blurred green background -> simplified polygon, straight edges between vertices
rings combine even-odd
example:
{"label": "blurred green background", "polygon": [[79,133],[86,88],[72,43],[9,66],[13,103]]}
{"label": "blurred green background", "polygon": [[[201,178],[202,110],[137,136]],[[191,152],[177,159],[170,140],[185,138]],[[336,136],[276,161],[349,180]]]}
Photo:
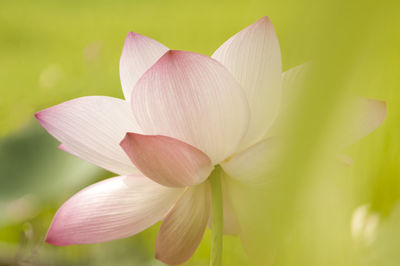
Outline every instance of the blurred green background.
{"label": "blurred green background", "polygon": [[[304,265],[308,266],[345,265],[400,265],[400,117],[400,5],[398,1],[318,0],[273,0],[265,1],[209,0],[197,1],[157,0],[106,1],[2,0],[0,4],[0,265],[163,265],[153,258],[155,237],[158,225],[134,237],[103,244],[63,247],[54,247],[42,242],[56,208],[70,196],[88,184],[113,175],[103,171],[57,149],[57,142],[44,131],[32,117],[35,112],[70,99],[87,95],[106,95],[122,97],[118,70],[119,58],[126,33],[134,31],[153,38],[173,49],[194,51],[209,55],[228,38],[266,14],[272,19],[280,41],[284,70],[310,60],[318,65],[290,113],[290,148],[285,157],[283,170],[265,186],[241,188],[238,198],[246,208],[246,216],[241,220],[243,229],[248,233],[245,249],[238,237],[224,236],[223,265]],[[342,104],[349,93],[387,101],[388,113],[385,123],[373,133],[341,152],[351,156],[354,162],[351,166],[345,166],[325,155],[336,152],[334,137],[341,129],[334,121],[343,114]],[[208,229],[199,249],[185,265],[208,265],[210,234]],[[355,238],[351,230],[354,213],[361,217],[362,233]]]}

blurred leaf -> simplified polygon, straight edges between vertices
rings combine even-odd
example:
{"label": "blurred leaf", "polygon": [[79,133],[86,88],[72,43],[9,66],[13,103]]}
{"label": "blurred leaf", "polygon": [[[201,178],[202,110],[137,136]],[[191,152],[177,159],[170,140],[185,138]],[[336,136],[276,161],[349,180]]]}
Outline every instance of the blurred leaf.
{"label": "blurred leaf", "polygon": [[40,205],[51,199],[70,196],[71,191],[77,190],[102,173],[100,169],[58,149],[58,142],[40,127],[36,121],[32,121],[30,125],[19,132],[1,140],[0,145],[0,214],[0,224],[7,222],[16,222],[31,218],[37,212]]}

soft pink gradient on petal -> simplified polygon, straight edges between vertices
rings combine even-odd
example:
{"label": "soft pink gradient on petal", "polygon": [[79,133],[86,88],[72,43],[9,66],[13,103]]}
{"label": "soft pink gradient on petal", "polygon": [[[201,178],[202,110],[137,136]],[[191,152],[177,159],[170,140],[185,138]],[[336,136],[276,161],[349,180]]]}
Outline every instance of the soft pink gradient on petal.
{"label": "soft pink gradient on petal", "polygon": [[162,44],[152,39],[134,32],[130,32],[126,37],[120,61],[120,77],[124,95],[126,100],[130,102],[131,96],[131,92],[138,79],[142,76],[144,72],[152,66],[164,53],[168,51],[168,48]]}
{"label": "soft pink gradient on petal", "polygon": [[131,176],[121,176],[108,179],[89,186],[78,193],[65,202],[57,212],[50,227],[49,231],[46,237],[46,242],[56,245],[86,244],[103,242],[126,237],[133,235],[149,227],[163,218],[167,213],[182,193],[183,189],[176,189],[164,187],[141,175],[135,175]]}
{"label": "soft pink gradient on petal", "polygon": [[211,201],[209,185],[208,183],[204,183],[198,186],[188,188],[165,218],[159,231],[156,242],[156,258],[167,264],[174,265],[181,264],[190,258],[197,248],[203,236],[209,217],[211,206]]}
{"label": "soft pink gradient on petal", "polygon": [[198,149],[188,144],[176,139],[169,137],[157,135],[144,135],[133,133],[128,133],[121,143],[121,146],[139,170],[145,175],[161,185],[173,187],[180,187],[197,185],[207,179],[213,168],[211,161],[208,156]]}
{"label": "soft pink gradient on petal", "polygon": [[141,132],[132,114],[129,103],[123,100],[104,96],[89,96],[68,101],[39,112],[35,115],[41,125],[52,135],[62,143],[64,150],[98,166],[118,174],[130,174],[139,172],[119,145],[120,141],[125,136],[126,132]]}
{"label": "soft pink gradient on petal", "polygon": [[218,164],[233,153],[247,129],[248,121],[248,105],[242,89],[229,72],[218,62],[206,56],[195,53],[182,51],[169,51],[143,75],[136,85],[132,94],[132,110],[138,122],[145,134],[154,135],[158,134],[172,137],[183,141],[199,149],[208,155],[214,164]]}
{"label": "soft pink gradient on petal", "polygon": [[262,17],[258,21],[244,29],[229,39],[216,50],[212,57],[220,62],[229,69],[236,79],[243,87],[249,103],[250,109],[250,120],[249,129],[245,137],[241,142],[240,149],[243,149],[257,142],[262,138],[277,116],[281,98],[281,55],[279,43],[273,25],[268,17]]}
{"label": "soft pink gradient on petal", "polygon": [[67,145],[61,143],[61,144],[57,147],[63,151],[73,154],[72,153],[68,148],[68,147],[65,146]]}

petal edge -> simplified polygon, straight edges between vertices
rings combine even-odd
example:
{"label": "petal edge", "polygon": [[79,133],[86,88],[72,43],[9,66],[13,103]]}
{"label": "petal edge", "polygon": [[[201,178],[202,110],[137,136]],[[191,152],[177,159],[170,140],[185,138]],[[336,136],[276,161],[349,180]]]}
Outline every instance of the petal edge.
{"label": "petal edge", "polygon": [[157,135],[145,135],[134,133],[127,133],[120,145],[125,151],[137,168],[145,175],[161,185],[173,187],[181,187],[197,185],[207,179],[213,168],[211,161],[208,156],[196,148],[188,144],[176,139],[170,137]]}
{"label": "petal edge", "polygon": [[86,244],[103,242],[126,237],[133,235],[149,227],[163,218],[181,194],[182,189],[174,189],[163,187],[143,176],[137,175],[135,176],[121,176],[107,179],[94,184],[82,190],[73,196],[61,206],[55,215],[46,237],[46,242],[60,246],[75,244]]}

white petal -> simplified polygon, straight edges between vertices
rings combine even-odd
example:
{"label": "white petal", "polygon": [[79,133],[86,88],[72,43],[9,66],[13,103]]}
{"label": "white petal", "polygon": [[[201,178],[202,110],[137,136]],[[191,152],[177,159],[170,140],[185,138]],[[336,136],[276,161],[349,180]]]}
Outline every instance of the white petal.
{"label": "white petal", "polygon": [[174,265],[182,263],[189,259],[195,251],[200,243],[209,218],[211,201],[209,187],[209,183],[204,183],[198,186],[188,188],[164,220],[156,240],[156,258],[168,264]]}
{"label": "white petal", "polygon": [[353,100],[349,102],[350,108],[344,119],[345,124],[338,128],[340,139],[341,144],[345,147],[354,143],[370,133],[379,127],[384,121],[386,117],[386,103],[382,101],[358,97]]}
{"label": "white petal", "polygon": [[243,183],[255,185],[259,185],[263,184],[276,174],[277,169],[280,165],[279,163],[281,158],[282,144],[277,138],[269,138],[258,143],[231,158],[227,161],[222,163],[221,166],[226,173],[231,177]]}
{"label": "white petal", "polygon": [[280,106],[278,115],[275,121],[266,133],[262,139],[266,139],[275,136],[281,135],[287,128],[293,117],[293,109],[297,104],[298,100],[302,98],[303,89],[306,84],[306,81],[310,73],[311,63],[304,63],[288,70],[282,74],[282,98]]}
{"label": "white petal", "polygon": [[104,96],[92,96],[74,99],[49,108],[37,113],[36,116],[41,125],[53,136],[63,143],[62,149],[103,168],[119,174],[130,174],[139,172],[122,149],[119,144],[127,132],[141,132],[132,114],[129,103],[123,100]]}
{"label": "white petal", "polygon": [[175,138],[187,143],[199,149],[209,156],[213,164],[217,164],[232,154],[235,150],[247,129],[248,121],[248,105],[241,87],[227,70],[218,62],[206,56],[190,52],[178,51],[169,51],[143,75],[136,85],[132,94],[132,107],[134,115],[145,134],[154,135],[163,135]]}
{"label": "white petal", "polygon": [[133,176],[121,176],[108,179],[97,183],[86,188],[75,195],[65,202],[57,212],[50,227],[45,241],[55,245],[63,245],[97,243],[127,237],[135,234],[149,227],[163,218],[182,193],[183,189],[175,189],[164,187],[141,175]]}
{"label": "white petal", "polygon": [[120,76],[123,92],[126,100],[130,102],[131,96],[131,92],[138,79],[142,76],[144,72],[152,66],[164,53],[168,51],[168,48],[162,44],[152,39],[134,32],[130,32],[127,36],[124,45],[120,61]]}
{"label": "white petal", "polygon": [[[224,222],[223,226],[224,230],[224,234],[231,235],[238,235],[240,232],[240,226],[237,218],[233,208],[231,197],[228,190],[227,186],[224,181],[222,184],[223,196],[223,216]],[[224,179],[228,178],[230,177],[226,177]]]}
{"label": "white petal", "polygon": [[[225,172],[223,175],[222,182],[223,204],[223,230],[225,235],[239,235],[240,231],[240,226],[237,218],[233,208],[231,196],[230,196],[226,182],[226,178],[230,178]],[[209,228],[212,230],[212,215],[211,213],[208,223]]]}
{"label": "white petal", "polygon": [[283,97],[282,104],[285,106],[293,102],[293,99],[297,97],[300,94],[299,89],[303,86],[309,72],[310,66],[311,68],[310,63],[306,63],[299,65],[290,69],[286,71],[282,74],[282,85]]}
{"label": "white petal", "polygon": [[241,148],[245,148],[261,139],[272,124],[277,114],[280,102],[281,94],[281,57],[279,43],[275,31],[269,18],[264,17],[238,33],[232,37],[216,50],[216,52],[211,56],[220,62],[230,70],[244,89],[250,106],[250,120],[249,129],[241,144]]}

